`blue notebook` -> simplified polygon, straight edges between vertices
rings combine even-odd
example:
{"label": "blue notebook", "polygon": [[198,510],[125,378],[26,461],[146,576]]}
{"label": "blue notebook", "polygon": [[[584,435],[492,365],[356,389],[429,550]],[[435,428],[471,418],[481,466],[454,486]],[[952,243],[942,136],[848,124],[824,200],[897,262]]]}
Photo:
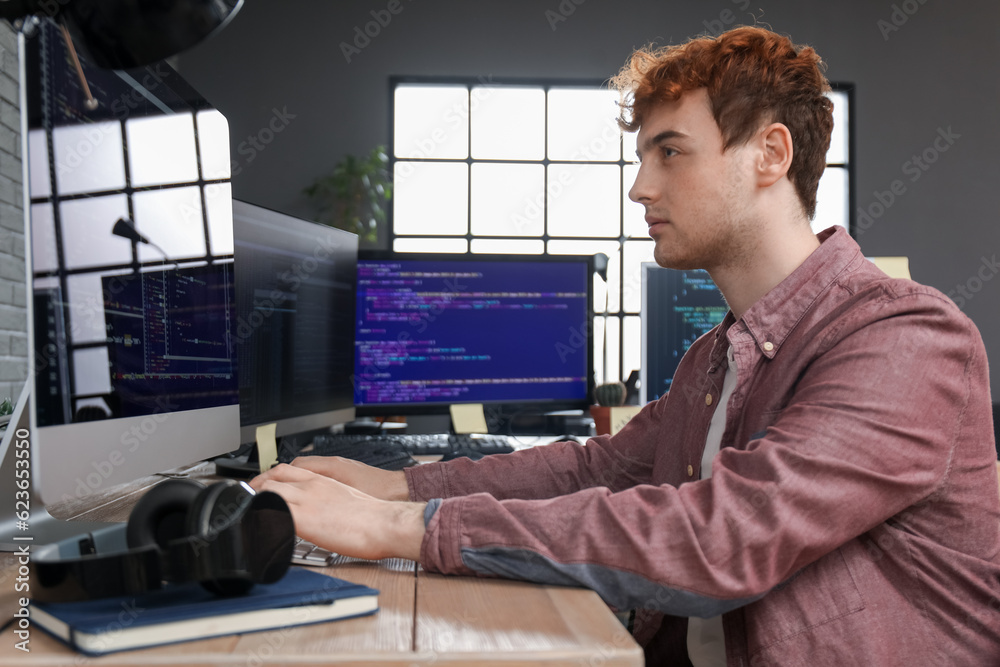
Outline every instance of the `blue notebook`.
{"label": "blue notebook", "polygon": [[247,595],[224,598],[213,595],[197,584],[171,585],[159,590],[140,595],[73,602],[51,603],[32,602],[30,608],[31,622],[83,653],[93,655],[237,633],[243,633],[322,622],[374,613],[378,609],[377,590],[325,575],[317,571],[294,567],[277,583],[255,585]]}

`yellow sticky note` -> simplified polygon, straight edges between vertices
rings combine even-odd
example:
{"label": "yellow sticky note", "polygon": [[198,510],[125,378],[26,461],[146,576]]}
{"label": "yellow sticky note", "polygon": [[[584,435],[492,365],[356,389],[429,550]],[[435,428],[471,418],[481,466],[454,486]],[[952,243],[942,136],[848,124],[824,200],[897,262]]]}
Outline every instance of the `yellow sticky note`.
{"label": "yellow sticky note", "polygon": [[256,427],[256,440],[258,452],[260,471],[263,472],[267,471],[277,463],[276,424],[272,423]]}
{"label": "yellow sticky note", "polygon": [[902,256],[888,256],[886,257],[873,257],[869,258],[874,264],[891,278],[898,278],[911,279],[908,263],[908,257]]}
{"label": "yellow sticky note", "polygon": [[480,433],[488,433],[488,428],[486,422],[482,404],[452,404],[450,408],[453,429],[455,433],[459,434]]}
{"label": "yellow sticky note", "polygon": [[640,411],[642,406],[637,406],[630,405],[626,406],[611,407],[610,412],[610,434],[613,435],[623,428],[632,417]]}

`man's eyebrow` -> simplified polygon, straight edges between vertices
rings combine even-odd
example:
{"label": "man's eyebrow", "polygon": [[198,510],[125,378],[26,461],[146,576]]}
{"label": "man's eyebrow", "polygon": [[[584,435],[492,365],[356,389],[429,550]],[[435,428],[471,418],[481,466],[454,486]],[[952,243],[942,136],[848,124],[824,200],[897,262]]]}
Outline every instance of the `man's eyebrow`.
{"label": "man's eyebrow", "polygon": [[641,154],[647,149],[657,145],[666,140],[678,138],[686,138],[689,136],[676,130],[665,130],[646,140],[641,147],[637,147],[636,152],[637,157],[641,160]]}

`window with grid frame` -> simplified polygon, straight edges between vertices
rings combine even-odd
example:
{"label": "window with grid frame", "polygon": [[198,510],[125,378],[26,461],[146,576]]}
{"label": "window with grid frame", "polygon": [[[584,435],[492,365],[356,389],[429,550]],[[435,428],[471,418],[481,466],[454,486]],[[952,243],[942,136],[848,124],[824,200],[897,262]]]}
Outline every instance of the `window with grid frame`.
{"label": "window with grid frame", "polygon": [[[505,81],[444,78],[397,78],[392,81],[392,145],[390,153],[394,186],[389,235],[390,248],[396,252],[509,253],[536,254],[604,254],[609,258],[606,284],[598,278],[595,290],[594,358],[606,360],[596,365],[596,382],[626,378],[640,363],[641,264],[652,260],[653,241],[648,237],[643,208],[627,198],[638,169],[634,133],[622,133],[616,124],[618,95],[600,81]],[[819,189],[814,231],[837,225],[850,229],[853,194],[851,119],[852,85],[833,83],[834,131]]]}

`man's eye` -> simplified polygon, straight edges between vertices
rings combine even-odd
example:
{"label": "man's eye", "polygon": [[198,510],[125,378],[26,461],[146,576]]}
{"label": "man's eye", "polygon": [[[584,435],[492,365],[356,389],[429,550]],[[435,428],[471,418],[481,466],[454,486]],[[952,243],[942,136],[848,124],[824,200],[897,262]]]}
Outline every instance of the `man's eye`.
{"label": "man's eye", "polygon": [[677,150],[671,147],[662,147],[661,151],[664,157],[671,157],[677,154],[678,152]]}

